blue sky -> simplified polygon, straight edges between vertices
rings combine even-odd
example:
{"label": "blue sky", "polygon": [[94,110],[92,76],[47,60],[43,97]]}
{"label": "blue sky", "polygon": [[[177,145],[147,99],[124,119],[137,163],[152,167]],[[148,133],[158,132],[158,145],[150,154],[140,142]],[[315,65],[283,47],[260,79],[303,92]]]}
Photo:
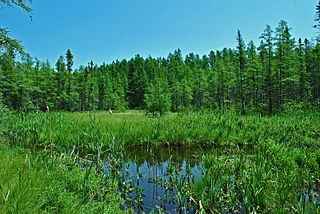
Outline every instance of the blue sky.
{"label": "blue sky", "polygon": [[315,8],[318,1],[310,0],[34,0],[31,6],[33,10],[33,21],[21,9],[15,8],[4,9],[0,10],[1,27],[6,27],[11,31],[10,35],[15,38],[20,39],[27,52],[43,61],[48,59],[53,67],[60,55],[64,55],[69,47],[74,55],[75,67],[86,64],[91,60],[98,64],[109,63],[115,60],[130,59],[138,53],[144,57],[150,56],[155,57],[167,57],[169,53],[179,48],[186,54],[191,52],[201,55],[207,54],[212,50],[217,50],[225,47],[236,48],[236,38],[237,28],[241,31],[243,38],[247,44],[251,39],[259,46],[259,37],[267,24],[275,28],[280,20],[285,20],[292,29],[292,33],[295,38],[314,38],[317,34],[317,30],[312,28],[314,24]]}

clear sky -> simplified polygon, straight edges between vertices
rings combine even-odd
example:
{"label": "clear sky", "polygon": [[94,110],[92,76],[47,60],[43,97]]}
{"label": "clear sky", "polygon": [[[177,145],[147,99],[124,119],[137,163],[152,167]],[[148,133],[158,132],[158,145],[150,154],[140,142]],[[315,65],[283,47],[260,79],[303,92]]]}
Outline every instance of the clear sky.
{"label": "clear sky", "polygon": [[144,57],[167,57],[169,53],[179,48],[186,54],[192,52],[201,56],[208,53],[212,50],[218,50],[225,47],[232,48],[236,47],[236,38],[237,28],[241,31],[243,38],[247,44],[251,39],[259,46],[259,37],[267,24],[275,28],[280,20],[285,20],[292,29],[292,33],[295,38],[314,38],[317,34],[317,30],[313,29],[316,5],[318,1],[312,0],[34,0],[31,6],[33,10],[33,21],[29,19],[27,14],[17,8],[1,9],[0,13],[1,27],[6,27],[11,31],[10,35],[15,38],[20,39],[27,52],[43,61],[48,59],[53,67],[60,55],[64,55],[69,47],[74,55],[75,67],[86,65],[91,60],[98,64],[110,63],[114,60],[130,59],[138,53]]}

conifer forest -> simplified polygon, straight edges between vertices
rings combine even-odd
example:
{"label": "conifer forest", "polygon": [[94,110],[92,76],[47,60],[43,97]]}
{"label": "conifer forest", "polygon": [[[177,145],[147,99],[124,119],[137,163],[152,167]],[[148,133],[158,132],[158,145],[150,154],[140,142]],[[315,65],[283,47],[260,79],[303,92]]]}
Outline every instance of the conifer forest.
{"label": "conifer forest", "polygon": [[281,111],[286,106],[296,104],[317,105],[320,95],[320,45],[317,40],[298,38],[292,38],[290,26],[282,19],[275,28],[267,26],[260,36],[261,44],[255,44],[251,41],[246,43],[239,30],[235,35],[235,48],[227,47],[221,50],[213,50],[206,55],[200,56],[195,53],[189,53],[184,58],[180,49],[176,50],[166,57],[156,58],[149,57],[144,59],[138,53],[134,58],[100,65],[95,64],[93,60],[88,63],[77,68],[73,68],[73,53],[68,49],[58,60],[54,66],[47,62],[42,62],[27,54],[17,56],[16,51],[11,51],[3,47],[1,58],[1,86],[0,90],[2,107],[14,110],[22,109],[26,111],[45,110],[48,105],[53,111],[84,111],[114,109],[118,110],[133,109],[145,109],[155,112],[176,112],[186,109],[207,109],[224,111],[233,108],[245,113],[247,111],[268,114]]}
{"label": "conifer forest", "polygon": [[[308,38],[294,38],[294,22],[291,27],[286,20],[280,20],[275,26],[266,25],[260,35],[258,44],[243,36],[241,29],[234,29],[234,46],[211,51],[204,55],[196,53],[184,53],[182,49],[169,50],[167,56],[157,57],[144,57],[138,53],[131,59],[114,59],[111,63],[95,63],[95,54],[87,64],[75,66],[77,57],[68,46],[54,64],[31,55],[23,46],[24,42],[12,37],[10,32],[15,30],[0,26],[0,213],[242,213],[320,213],[320,32]],[[7,9],[23,11],[31,21],[39,10],[33,10],[34,0],[0,0],[0,13]],[[320,30],[320,0],[314,9],[314,28]]]}

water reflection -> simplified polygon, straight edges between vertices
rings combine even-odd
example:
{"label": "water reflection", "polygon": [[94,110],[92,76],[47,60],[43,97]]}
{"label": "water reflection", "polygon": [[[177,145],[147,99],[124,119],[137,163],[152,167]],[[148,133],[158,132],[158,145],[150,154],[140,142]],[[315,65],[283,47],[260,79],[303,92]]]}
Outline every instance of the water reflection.
{"label": "water reflection", "polygon": [[[157,211],[159,206],[165,211],[171,213],[179,213],[183,210],[189,213],[193,213],[193,209],[187,206],[187,197],[178,194],[177,190],[180,192],[187,191],[186,187],[201,176],[201,164],[199,164],[203,152],[203,148],[197,148],[177,147],[173,148],[161,147],[147,148],[142,148],[126,149],[120,162],[117,167],[120,175],[122,192],[126,192],[125,198],[126,200],[125,206],[134,206],[137,213],[141,212],[150,213],[152,210]],[[105,173],[110,174],[114,171],[114,165],[107,157],[105,164]]]}
{"label": "water reflection", "polygon": [[[120,181],[120,190],[126,202],[124,208],[129,207],[134,207],[134,211],[137,213],[156,211],[160,208],[167,213],[195,213],[188,203],[188,187],[202,176],[202,169],[201,160],[203,156],[212,152],[224,154],[229,148],[199,147],[171,147],[159,146],[157,147],[149,147],[127,148],[122,151],[119,160],[114,160],[115,155],[111,154],[105,160],[105,173],[114,177]],[[244,150],[251,150],[250,146]]]}

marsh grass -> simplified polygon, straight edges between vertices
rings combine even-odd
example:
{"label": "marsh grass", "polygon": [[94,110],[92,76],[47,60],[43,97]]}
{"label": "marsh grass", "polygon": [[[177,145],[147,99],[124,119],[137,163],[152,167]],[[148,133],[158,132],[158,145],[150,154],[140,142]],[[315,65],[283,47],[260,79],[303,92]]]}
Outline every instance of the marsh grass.
{"label": "marsh grass", "polygon": [[147,144],[172,146],[177,145],[185,145],[189,146],[198,145],[214,145],[218,146],[227,145],[233,145],[254,144],[270,140],[288,146],[299,148],[305,147],[314,149],[318,149],[320,144],[320,114],[317,112],[302,112],[298,114],[294,112],[272,116],[267,116],[251,115],[241,116],[233,112],[228,112],[223,114],[215,112],[201,112],[174,114],[169,114],[163,117],[149,117],[141,112],[130,111],[129,113],[114,113],[111,117],[107,112],[85,113],[42,113],[37,115],[32,113],[16,115],[16,114],[0,118],[0,130],[5,136],[0,136],[4,142],[10,139],[10,144],[20,145],[24,147],[35,148],[39,147],[46,148],[50,145],[61,150],[71,149],[74,145],[82,149],[84,153],[96,152],[99,148],[103,151],[111,147],[114,137],[117,143],[127,147]]}
{"label": "marsh grass", "polygon": [[[268,142],[261,142],[256,146],[255,155],[249,155],[240,150],[231,155],[222,156],[214,154],[204,157],[204,175],[193,187],[193,193],[196,200],[201,201],[203,205],[208,212],[225,212],[232,213],[236,212],[245,213],[320,213],[319,196],[315,197],[305,194],[305,189],[319,191],[319,166],[317,160],[319,157],[319,151],[315,152],[308,149],[289,148],[269,140]],[[303,159],[303,163],[299,162]]]}
{"label": "marsh grass", "polygon": [[92,166],[82,169],[75,165],[73,158],[67,157],[61,158],[56,155],[48,161],[47,158],[50,154],[42,152],[35,154],[27,150],[16,148],[8,148],[0,147],[0,213],[120,213],[124,212],[120,208],[121,198],[117,196],[117,184],[112,180],[105,180],[103,176],[97,176],[92,169]]}
{"label": "marsh grass", "polygon": [[[30,205],[24,206],[36,209],[44,204],[48,212],[58,212],[65,210],[64,205],[69,203],[70,211],[75,204],[70,202],[80,200],[79,204],[85,204],[90,207],[94,200],[83,201],[84,196],[90,195],[90,182],[86,182],[96,170],[90,170],[90,167],[84,167],[85,170],[73,166],[70,171],[57,170],[51,181],[60,180],[71,182],[57,183],[54,195],[42,188],[41,183],[45,186],[46,182],[37,179],[43,174],[53,174],[47,163],[32,164],[38,162],[36,158],[29,159],[32,167],[28,168],[22,164],[24,160],[15,148],[26,148],[38,157],[41,152],[55,154],[69,154],[72,148],[82,157],[93,153],[93,160],[99,160],[100,155],[110,152],[115,154],[114,160],[116,164],[121,161],[122,151],[139,146],[143,148],[155,148],[161,145],[172,147],[180,145],[191,147],[205,146],[225,147],[230,149],[223,154],[214,153],[203,159],[205,170],[202,177],[192,188],[192,195],[199,210],[210,212],[275,213],[295,212],[300,213],[319,213],[318,194],[319,190],[320,140],[320,112],[290,111],[272,116],[263,116],[255,114],[242,116],[232,111],[223,113],[206,111],[169,114],[163,117],[150,117],[139,111],[125,112],[115,113],[110,116],[107,112],[67,113],[54,112],[35,114],[30,113],[12,114],[5,114],[0,116],[0,140],[2,147],[13,148],[13,153],[20,159],[7,169],[17,167],[16,174],[12,174],[15,185],[11,187],[6,180],[1,181],[1,198],[4,209],[9,209],[8,201],[12,196],[16,202],[10,203],[10,212],[24,204],[19,198],[26,198],[17,194],[19,185],[34,187],[33,183],[40,183],[32,192]],[[47,203],[40,199],[32,201],[38,193],[49,193],[46,197]],[[75,196],[57,194],[69,188],[76,192]],[[34,174],[34,181],[30,178],[21,180],[30,169]],[[244,149],[245,144],[253,146],[253,152],[247,154]],[[57,166],[56,159],[51,165]],[[52,198],[52,202],[48,203],[48,198]],[[7,156],[8,160],[16,158]],[[24,167],[29,170],[21,171]],[[120,176],[121,172],[114,174]],[[73,176],[80,178],[74,180]],[[22,174],[19,178],[19,170]]]}

